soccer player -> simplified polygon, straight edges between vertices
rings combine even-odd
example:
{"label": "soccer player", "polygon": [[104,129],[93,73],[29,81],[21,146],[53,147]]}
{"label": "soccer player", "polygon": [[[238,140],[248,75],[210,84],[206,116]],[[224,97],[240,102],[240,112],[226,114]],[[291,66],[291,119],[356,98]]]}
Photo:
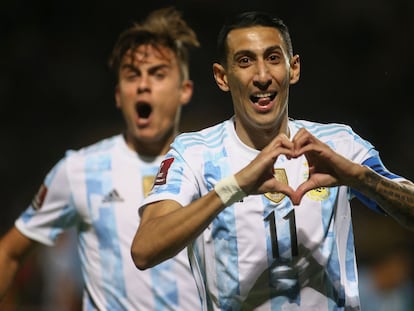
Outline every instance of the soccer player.
{"label": "soccer player", "polygon": [[162,264],[147,271],[138,271],[131,258],[130,247],[139,222],[137,207],[149,190],[162,158],[178,131],[181,107],[191,100],[194,85],[189,76],[189,54],[191,49],[200,46],[197,36],[174,8],[163,8],[152,13],[143,21],[132,26],[119,35],[110,59],[110,64],[117,78],[115,93],[116,106],[121,110],[126,124],[126,131],[76,151],[69,151],[47,175],[32,203],[0,241],[0,297],[4,296],[25,256],[40,244],[53,245],[60,234],[70,227],[76,227],[78,246],[85,286],[83,301],[83,310],[187,310],[192,311],[200,309],[200,301],[185,251]]}
{"label": "soccer player", "polygon": [[391,216],[408,227],[413,228],[414,212],[414,186],[412,182],[387,170],[382,163],[377,150],[348,126],[340,124],[327,124],[291,119],[288,114],[289,87],[300,79],[300,58],[293,51],[288,27],[279,19],[266,13],[246,12],[237,16],[222,28],[218,36],[219,63],[212,65],[216,82],[222,91],[230,91],[235,115],[228,120],[203,130],[178,136],[161,164],[153,189],[140,208],[141,222],[132,245],[133,259],[139,269],[147,269],[172,256],[187,245],[196,280],[201,291],[204,310],[359,310],[358,283],[349,201],[356,196],[370,207]]}

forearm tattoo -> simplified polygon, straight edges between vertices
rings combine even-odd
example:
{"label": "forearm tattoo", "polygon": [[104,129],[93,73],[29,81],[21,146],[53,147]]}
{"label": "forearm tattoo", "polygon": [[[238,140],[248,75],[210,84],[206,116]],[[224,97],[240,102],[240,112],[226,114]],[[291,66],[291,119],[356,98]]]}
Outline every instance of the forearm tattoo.
{"label": "forearm tattoo", "polygon": [[373,171],[369,170],[365,176],[365,183],[366,189],[370,197],[376,201],[387,213],[406,225],[414,226],[414,185],[406,183],[398,183],[379,175]]}

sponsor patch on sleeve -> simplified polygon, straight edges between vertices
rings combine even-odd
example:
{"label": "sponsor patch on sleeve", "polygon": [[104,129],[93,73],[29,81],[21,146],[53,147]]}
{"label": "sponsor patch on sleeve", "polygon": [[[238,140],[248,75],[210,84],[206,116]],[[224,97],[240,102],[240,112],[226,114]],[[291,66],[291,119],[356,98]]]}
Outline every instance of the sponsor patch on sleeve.
{"label": "sponsor patch on sleeve", "polygon": [[168,171],[170,167],[174,160],[174,158],[170,158],[163,160],[161,164],[158,172],[155,179],[154,184],[155,185],[162,185],[166,183],[166,182]]}
{"label": "sponsor patch on sleeve", "polygon": [[32,201],[32,206],[35,210],[39,210],[42,206],[48,190],[45,184],[42,184],[39,189]]}

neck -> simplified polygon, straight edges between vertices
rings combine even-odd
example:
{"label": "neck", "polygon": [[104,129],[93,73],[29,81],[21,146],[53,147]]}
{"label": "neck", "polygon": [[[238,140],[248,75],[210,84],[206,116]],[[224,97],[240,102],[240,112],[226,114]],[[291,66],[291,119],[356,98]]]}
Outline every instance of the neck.
{"label": "neck", "polygon": [[241,125],[240,121],[236,116],[234,127],[235,125],[236,132],[241,141],[250,147],[257,150],[261,150],[265,147],[278,135],[282,133],[290,137],[288,125],[288,116],[279,119],[269,127],[257,127],[246,125]]}
{"label": "neck", "polygon": [[135,137],[131,137],[128,133],[124,133],[124,137],[128,147],[140,155],[154,157],[166,154],[170,148],[170,146],[178,132],[178,131],[174,130],[169,134],[157,139],[152,138],[147,140],[143,139],[138,139]]}

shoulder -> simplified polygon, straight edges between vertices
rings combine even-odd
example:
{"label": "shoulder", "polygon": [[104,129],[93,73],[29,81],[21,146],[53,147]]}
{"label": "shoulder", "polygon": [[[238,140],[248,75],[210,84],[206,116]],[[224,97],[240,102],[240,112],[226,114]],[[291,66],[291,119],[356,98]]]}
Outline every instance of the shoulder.
{"label": "shoulder", "polygon": [[82,170],[87,168],[92,169],[96,168],[99,169],[103,169],[106,167],[110,166],[110,162],[112,158],[112,154],[117,150],[122,147],[123,140],[122,135],[114,135],[116,136],[109,137],[96,142],[90,145],[83,147],[79,149],[70,149],[66,151],[64,157],[60,160],[59,165],[64,165],[68,170],[73,171]]}
{"label": "shoulder", "polygon": [[112,151],[121,141],[123,136],[119,134],[114,136],[103,139],[92,144],[87,146],[85,146],[77,150],[68,150],[67,153],[68,155],[75,154],[87,156],[87,155],[104,153]]}
{"label": "shoulder", "polygon": [[225,121],[212,126],[198,131],[182,133],[183,134],[178,135],[172,145],[174,148],[182,150],[186,149],[201,148],[213,148],[218,145],[222,143],[224,139],[228,136],[227,129],[229,121]]}
{"label": "shoulder", "polygon": [[348,158],[360,163],[370,157],[376,156],[378,153],[370,142],[361,137],[348,125],[340,123],[322,123],[299,120],[290,120],[291,124],[298,129],[302,127],[306,128],[309,132],[323,142],[329,145],[329,146]]}
{"label": "shoulder", "polygon": [[122,135],[116,135],[111,137],[105,138],[90,145],[82,147],[78,149],[68,149],[65,153],[65,159],[93,156],[96,155],[101,155],[112,152],[119,146],[122,141]]}
{"label": "shoulder", "polygon": [[294,132],[300,128],[304,128],[307,130],[313,135],[322,140],[328,140],[348,137],[354,137],[355,133],[350,125],[339,123],[323,123],[305,120],[295,120],[291,119],[290,124],[295,128]]}

